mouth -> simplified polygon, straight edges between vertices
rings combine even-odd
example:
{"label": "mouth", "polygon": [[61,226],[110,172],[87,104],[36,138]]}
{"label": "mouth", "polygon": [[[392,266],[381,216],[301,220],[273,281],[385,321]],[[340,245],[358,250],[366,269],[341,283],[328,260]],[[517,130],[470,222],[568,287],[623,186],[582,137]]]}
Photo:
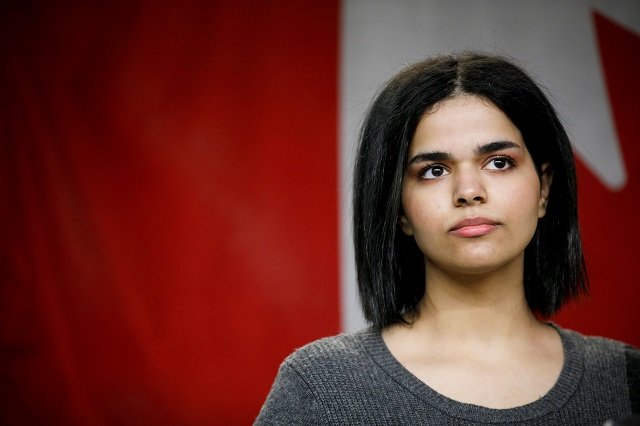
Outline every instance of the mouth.
{"label": "mouth", "polygon": [[466,238],[472,238],[484,236],[494,231],[499,225],[499,223],[493,220],[481,217],[475,217],[471,218],[468,218],[461,221],[451,228],[449,232],[454,235]]}

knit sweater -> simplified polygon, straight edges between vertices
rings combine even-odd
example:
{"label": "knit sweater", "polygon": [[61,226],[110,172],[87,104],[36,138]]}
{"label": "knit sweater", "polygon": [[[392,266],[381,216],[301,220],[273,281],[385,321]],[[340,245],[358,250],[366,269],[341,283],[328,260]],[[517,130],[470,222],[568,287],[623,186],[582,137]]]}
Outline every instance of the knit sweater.
{"label": "knit sweater", "polygon": [[269,395],[256,421],[255,425],[301,425],[322,424],[345,425],[540,425],[603,425],[608,419],[619,419],[632,414],[627,367],[629,357],[640,360],[639,351],[622,343],[604,338],[590,337],[556,327],[560,333],[564,354],[564,363],[558,380],[549,392],[538,400],[525,405],[507,409],[493,409],[455,401],[438,393],[409,372],[392,356],[382,339],[380,332],[373,329],[319,340],[298,350],[283,362]]}

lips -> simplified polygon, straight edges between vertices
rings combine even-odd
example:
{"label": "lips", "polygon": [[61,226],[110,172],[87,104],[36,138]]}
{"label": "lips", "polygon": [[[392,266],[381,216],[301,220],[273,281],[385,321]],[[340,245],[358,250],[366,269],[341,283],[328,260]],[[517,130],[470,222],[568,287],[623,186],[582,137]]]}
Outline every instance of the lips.
{"label": "lips", "polygon": [[468,218],[458,223],[450,229],[450,233],[458,236],[467,238],[480,237],[488,234],[495,230],[499,224],[498,222],[482,217],[475,217],[473,218]]}

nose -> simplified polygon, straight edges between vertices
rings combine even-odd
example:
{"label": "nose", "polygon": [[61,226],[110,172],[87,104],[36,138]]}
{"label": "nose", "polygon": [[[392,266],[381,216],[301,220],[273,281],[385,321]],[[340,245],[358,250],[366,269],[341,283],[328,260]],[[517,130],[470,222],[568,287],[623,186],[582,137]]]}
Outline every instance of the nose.
{"label": "nose", "polygon": [[458,171],[455,181],[456,186],[453,193],[453,201],[456,207],[460,207],[465,206],[485,203],[487,200],[487,192],[478,171],[468,170],[466,171]]}

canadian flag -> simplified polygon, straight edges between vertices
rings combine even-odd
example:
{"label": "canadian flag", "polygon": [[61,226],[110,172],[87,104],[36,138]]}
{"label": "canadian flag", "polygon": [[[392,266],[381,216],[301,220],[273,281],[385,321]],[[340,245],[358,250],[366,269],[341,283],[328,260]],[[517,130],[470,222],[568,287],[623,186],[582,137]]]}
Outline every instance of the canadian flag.
{"label": "canadian flag", "polygon": [[10,2],[0,14],[0,139],[0,424],[251,424],[264,400],[280,363],[293,349],[319,337],[365,327],[357,302],[349,223],[350,177],[358,128],[367,106],[381,84],[404,65],[435,53],[471,49],[508,55],[528,69],[546,89],[570,133],[579,163],[580,212],[592,295],[566,307],[553,321],[584,333],[603,335],[640,345],[638,310],[640,272],[634,262],[640,237],[640,179],[637,116],[640,109],[640,5],[636,2],[365,1],[311,2],[280,0],[271,2],[71,2],[63,5]]}

